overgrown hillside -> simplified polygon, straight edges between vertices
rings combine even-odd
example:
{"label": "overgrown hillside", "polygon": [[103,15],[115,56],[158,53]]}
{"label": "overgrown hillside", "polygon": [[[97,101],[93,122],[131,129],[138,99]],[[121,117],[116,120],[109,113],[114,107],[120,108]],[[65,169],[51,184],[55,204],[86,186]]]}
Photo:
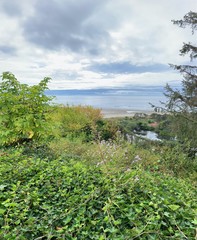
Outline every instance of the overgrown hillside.
{"label": "overgrown hillside", "polygon": [[[0,134],[1,138],[0,157],[0,239],[16,240],[37,239],[99,239],[115,239],[119,240],[132,239],[178,239],[195,239],[196,233],[196,213],[197,201],[196,180],[197,158],[188,154],[190,149],[175,140],[156,142],[143,139],[133,140],[132,135],[136,127],[145,128],[157,120],[158,131],[168,130],[163,118],[157,115],[147,119],[103,119],[100,110],[87,107],[53,106],[44,94],[46,81],[30,88],[26,85],[21,85],[12,74],[6,73],[4,80],[8,87],[4,88],[0,97],[1,125]],[[23,107],[12,107],[14,103]],[[39,108],[34,108],[35,104]]]}
{"label": "overgrown hillside", "polygon": [[[190,180],[176,178],[162,171],[149,166],[146,171],[140,164],[131,163],[139,160],[138,155],[126,162],[127,169],[119,168],[119,164],[123,167],[124,158],[113,157],[112,161],[103,163],[99,158],[94,157],[94,161],[100,161],[96,164],[84,158],[77,152],[73,152],[73,156],[69,153],[62,154],[55,158],[48,151],[48,157],[38,155],[47,154],[46,149],[41,153],[34,151],[30,154],[29,150],[21,148],[1,150],[0,189],[1,208],[0,209],[1,239],[195,239],[195,225],[196,191]],[[102,153],[111,156],[108,151]],[[116,149],[111,153],[116,153]]]}

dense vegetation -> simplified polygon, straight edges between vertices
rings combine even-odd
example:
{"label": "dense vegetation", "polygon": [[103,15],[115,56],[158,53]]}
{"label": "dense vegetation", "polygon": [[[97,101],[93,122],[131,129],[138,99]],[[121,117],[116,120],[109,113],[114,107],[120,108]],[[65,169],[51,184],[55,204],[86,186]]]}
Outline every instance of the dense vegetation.
{"label": "dense vegetation", "polygon": [[[191,159],[178,143],[156,142],[140,139],[134,141],[125,137],[132,136],[134,130],[149,130],[159,126],[169,120],[167,116],[154,114],[148,117],[128,119],[108,120],[103,119],[100,110],[89,107],[83,107],[57,106],[51,105],[48,97],[44,95],[48,80],[41,81],[39,85],[31,87],[19,83],[12,73],[3,73],[4,78],[1,87],[1,137],[7,129],[7,140],[1,140],[0,157],[0,239],[96,239],[194,239],[196,234],[196,187],[196,158]],[[20,108],[14,105],[14,102],[20,104]],[[157,126],[150,126],[157,120]],[[7,87],[3,89],[6,81]],[[6,101],[7,107],[3,107]]]}
{"label": "dense vegetation", "polygon": [[[161,170],[156,170],[156,166],[150,165],[150,161],[148,168],[154,168],[146,171],[138,165],[128,163],[124,167],[131,167],[121,171],[115,169],[116,163],[112,162],[107,162],[101,166],[91,163],[91,165],[84,162],[84,159],[79,155],[74,157],[66,154],[57,158],[40,158],[35,154],[31,156],[25,153],[23,148],[6,151],[1,151],[1,203],[0,216],[1,231],[0,233],[1,239],[194,239],[195,233],[195,207],[196,207],[194,186],[188,181],[181,179],[177,179]],[[118,164],[124,165],[117,157],[112,160]],[[130,161],[137,159],[137,155]],[[98,156],[97,161],[101,161]]]}
{"label": "dense vegetation", "polygon": [[47,85],[50,79],[48,78],[43,79],[38,85],[33,86],[29,86],[26,84],[21,84],[12,73],[8,72],[4,72],[2,75],[2,81],[0,85],[0,121],[1,125],[0,136],[0,144],[14,144],[18,142],[22,142],[28,139],[33,139],[37,140],[44,137],[49,128],[47,120],[47,114],[49,111],[49,103],[51,99],[44,94],[44,92],[47,88]]}
{"label": "dense vegetation", "polygon": [[[181,90],[174,89],[167,85],[165,94],[169,100],[165,104],[165,109],[169,112],[174,116],[173,121],[173,131],[176,132],[176,137],[185,144],[185,143],[190,144],[191,148],[195,148],[197,153],[197,118],[197,67],[196,63],[197,53],[197,43],[184,43],[182,48],[180,50],[180,55],[184,56],[188,54],[192,63],[188,64],[181,65],[171,64],[171,67],[179,72],[183,77]],[[182,28],[186,28],[187,27],[191,28],[192,34],[195,35],[197,28],[197,12],[190,12],[185,15],[182,20],[173,20],[173,23],[177,25]]]}

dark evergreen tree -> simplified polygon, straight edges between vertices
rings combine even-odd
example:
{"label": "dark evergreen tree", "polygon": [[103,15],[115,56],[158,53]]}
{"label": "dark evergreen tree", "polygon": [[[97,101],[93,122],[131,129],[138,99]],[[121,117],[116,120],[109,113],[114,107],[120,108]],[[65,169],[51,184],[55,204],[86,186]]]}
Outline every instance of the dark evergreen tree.
{"label": "dark evergreen tree", "polygon": [[[181,90],[171,88],[167,83],[165,94],[168,100],[165,104],[165,108],[168,112],[172,113],[173,119],[173,130],[178,140],[179,140],[183,143],[188,143],[193,148],[197,148],[197,67],[196,63],[197,55],[197,46],[193,43],[183,43],[183,46],[180,51],[180,55],[184,56],[189,53],[190,59],[190,64],[186,65],[177,65],[169,64],[172,68],[180,72],[183,77]],[[190,27],[194,36],[197,29],[197,12],[190,12],[185,15],[182,20],[173,20],[172,22],[182,28]]]}

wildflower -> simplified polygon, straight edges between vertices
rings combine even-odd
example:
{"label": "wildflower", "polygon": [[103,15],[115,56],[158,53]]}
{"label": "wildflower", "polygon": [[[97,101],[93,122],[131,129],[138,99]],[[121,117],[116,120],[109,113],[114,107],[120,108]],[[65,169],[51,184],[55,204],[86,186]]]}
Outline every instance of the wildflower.
{"label": "wildflower", "polygon": [[142,160],[139,155],[136,155],[133,161],[133,163],[137,162],[141,160]]}
{"label": "wildflower", "polygon": [[98,166],[103,164],[107,161],[104,160],[102,161],[97,163],[96,166]]}
{"label": "wildflower", "polygon": [[126,138],[129,143],[133,142],[132,141],[132,136],[128,134],[126,134]]}
{"label": "wildflower", "polygon": [[140,180],[138,176],[135,176],[134,181],[136,182]]}
{"label": "wildflower", "polygon": [[129,168],[127,168],[125,172],[130,172],[132,170]]}
{"label": "wildflower", "polygon": [[136,161],[142,160],[141,159],[139,155],[138,155],[136,155],[134,159]]}

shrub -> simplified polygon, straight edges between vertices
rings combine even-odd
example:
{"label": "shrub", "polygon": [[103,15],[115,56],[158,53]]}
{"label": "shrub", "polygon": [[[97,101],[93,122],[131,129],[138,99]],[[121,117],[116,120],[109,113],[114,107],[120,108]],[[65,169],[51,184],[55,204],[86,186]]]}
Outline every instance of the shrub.
{"label": "shrub", "polygon": [[52,120],[54,123],[54,129],[56,133],[60,137],[68,137],[75,138],[80,136],[85,140],[90,140],[92,137],[93,131],[95,128],[96,122],[102,118],[100,109],[95,109],[91,107],[87,106],[86,107],[80,106],[56,106],[53,113],[51,115]]}
{"label": "shrub", "polygon": [[195,211],[196,203],[195,198],[196,190],[189,183],[163,175],[150,174],[139,169],[111,175],[107,175],[101,171],[99,167],[88,166],[80,162],[75,161],[70,158],[62,158],[51,160],[27,156],[22,153],[24,149],[12,149],[11,151],[0,151],[0,239],[49,239],[53,240],[58,239],[118,239],[122,240],[127,239],[194,239],[195,233]]}
{"label": "shrub", "polygon": [[20,143],[24,141],[28,141],[33,139],[38,140],[45,136],[49,126],[47,120],[47,115],[49,111],[49,103],[51,98],[46,96],[44,92],[47,88],[47,84],[50,79],[45,77],[38,85],[30,86],[26,84],[21,84],[12,73],[8,72],[4,72],[2,75],[2,81],[0,85],[0,122],[1,126],[0,133],[0,145],[7,145],[15,143]]}

